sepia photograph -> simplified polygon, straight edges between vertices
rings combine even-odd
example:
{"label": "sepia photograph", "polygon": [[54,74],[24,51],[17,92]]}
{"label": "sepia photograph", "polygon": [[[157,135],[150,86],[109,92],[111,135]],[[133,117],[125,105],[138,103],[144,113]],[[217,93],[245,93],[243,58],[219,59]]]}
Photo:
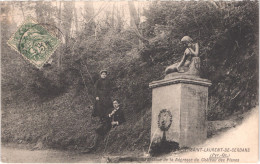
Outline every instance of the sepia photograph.
{"label": "sepia photograph", "polygon": [[199,1],[51,1],[0,1],[0,10],[1,45],[0,49],[1,65],[1,163],[7,163],[257,163],[259,159],[259,1],[217,1],[211,0]]}

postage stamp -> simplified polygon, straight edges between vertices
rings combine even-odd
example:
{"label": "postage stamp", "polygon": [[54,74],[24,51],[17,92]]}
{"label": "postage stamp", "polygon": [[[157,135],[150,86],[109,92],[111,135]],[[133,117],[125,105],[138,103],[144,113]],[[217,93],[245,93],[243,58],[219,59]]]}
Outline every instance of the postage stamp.
{"label": "postage stamp", "polygon": [[50,57],[54,52],[58,46],[59,46],[60,42],[58,38],[54,36],[32,18],[28,17],[9,40],[7,44],[19,53],[27,60],[35,66],[40,69],[44,64]]}

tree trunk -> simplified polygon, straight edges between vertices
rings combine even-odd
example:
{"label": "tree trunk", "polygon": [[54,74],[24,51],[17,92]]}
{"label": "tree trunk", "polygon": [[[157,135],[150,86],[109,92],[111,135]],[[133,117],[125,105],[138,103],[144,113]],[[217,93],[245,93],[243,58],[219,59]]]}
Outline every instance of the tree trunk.
{"label": "tree trunk", "polygon": [[134,26],[138,27],[140,22],[140,18],[138,16],[136,9],[134,5],[134,2],[132,1],[128,1],[129,10],[131,18],[130,25],[131,26],[133,27]]}
{"label": "tree trunk", "polygon": [[[59,27],[61,31],[61,21],[62,17],[61,13],[62,1],[60,1],[59,6]],[[58,53],[58,67],[62,66],[61,65],[61,50],[59,50]],[[63,35],[62,37],[64,37]],[[66,40],[65,41],[66,43]]]}
{"label": "tree trunk", "polygon": [[21,1],[20,4],[20,5],[23,16],[24,20],[26,19],[24,13],[23,9],[23,5]]}
{"label": "tree trunk", "polygon": [[75,29],[76,32],[74,33],[77,33],[79,29],[78,28],[78,22],[77,11],[75,5],[75,1],[74,3],[74,12],[73,10],[74,15]]}
{"label": "tree trunk", "polygon": [[115,10],[114,12],[115,8],[115,2],[113,5],[111,19],[111,25],[114,29],[114,16]]}

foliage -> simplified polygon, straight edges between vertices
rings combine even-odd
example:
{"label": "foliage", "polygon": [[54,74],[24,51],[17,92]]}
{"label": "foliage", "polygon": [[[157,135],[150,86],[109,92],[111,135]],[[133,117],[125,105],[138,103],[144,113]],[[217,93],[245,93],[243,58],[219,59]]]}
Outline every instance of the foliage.
{"label": "foliage", "polygon": [[[171,2],[173,3],[164,2],[156,3],[145,12],[147,18],[148,28],[146,33],[150,34],[154,29],[155,24],[165,25],[170,32],[168,36],[170,45],[166,49],[164,44],[159,44],[148,49],[152,54],[154,59],[158,58],[160,60],[154,60],[154,64],[162,63],[166,66],[177,61],[182,56],[183,50],[179,40],[186,35],[191,36],[200,46],[200,56],[202,60],[202,72],[201,76],[211,80],[213,84],[209,91],[210,104],[209,119],[223,119],[224,117],[240,110],[246,110],[250,109],[256,105],[258,92],[257,88],[258,80],[258,48],[257,44],[258,24],[258,2],[241,2],[225,3],[225,4],[214,2],[214,5],[210,2]],[[150,58],[142,58],[147,60]],[[145,56],[146,54],[140,54]]]}

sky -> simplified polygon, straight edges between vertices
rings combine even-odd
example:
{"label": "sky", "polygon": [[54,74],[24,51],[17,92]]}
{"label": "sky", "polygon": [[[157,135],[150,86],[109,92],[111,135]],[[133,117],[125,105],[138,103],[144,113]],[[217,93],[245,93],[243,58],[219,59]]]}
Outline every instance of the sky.
{"label": "sky", "polygon": [[[126,24],[130,24],[130,15],[127,1],[93,1],[94,13],[96,14],[102,8],[101,12],[95,16],[94,20],[97,21],[97,20],[101,20],[105,18],[107,12],[112,12],[113,6],[118,9],[120,13],[123,13],[124,17],[123,16],[123,20],[125,20]],[[31,2],[26,1],[28,2],[18,2],[14,5],[8,1],[7,4],[11,8],[11,12],[9,14],[10,20],[15,22],[18,26],[21,25],[24,20],[29,16],[33,17],[34,18],[36,17],[35,13],[31,10],[26,10],[25,6],[22,12],[21,5],[20,7],[19,3],[23,3],[24,6],[29,5],[33,7],[35,4],[33,1]],[[84,17],[83,18],[82,13],[86,12],[84,10],[84,5],[85,1],[77,1],[76,0],[75,5],[77,9],[77,15],[79,22],[81,22],[86,21]],[[138,12],[142,13],[144,8],[147,8],[148,6],[151,2],[143,1],[133,1],[137,11]],[[53,6],[57,6],[59,2],[57,1],[52,1],[54,2],[50,2]],[[144,17],[140,17],[141,21],[144,21],[145,19]]]}

